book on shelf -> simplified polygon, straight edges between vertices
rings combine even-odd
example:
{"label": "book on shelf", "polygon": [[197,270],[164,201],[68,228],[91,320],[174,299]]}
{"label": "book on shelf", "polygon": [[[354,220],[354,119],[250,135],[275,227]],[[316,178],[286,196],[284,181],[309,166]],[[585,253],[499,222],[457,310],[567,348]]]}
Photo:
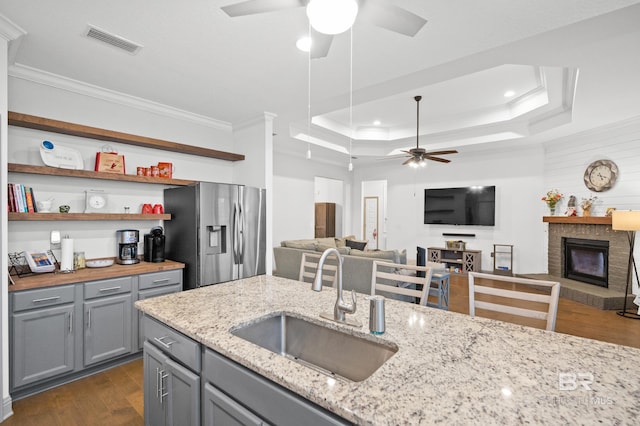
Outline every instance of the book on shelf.
{"label": "book on shelf", "polygon": [[33,213],[37,212],[37,206],[33,188],[20,184],[8,183],[8,212],[29,213]]}

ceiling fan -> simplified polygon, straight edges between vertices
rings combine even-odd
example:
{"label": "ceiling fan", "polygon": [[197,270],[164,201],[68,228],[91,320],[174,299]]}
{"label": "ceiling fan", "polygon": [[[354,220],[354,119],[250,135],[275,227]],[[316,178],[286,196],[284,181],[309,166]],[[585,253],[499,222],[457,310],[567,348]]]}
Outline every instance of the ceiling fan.
{"label": "ceiling fan", "polygon": [[404,165],[409,165],[412,167],[426,166],[426,160],[436,161],[449,164],[450,160],[438,157],[435,156],[441,155],[454,154],[458,153],[457,150],[448,150],[427,152],[424,148],[420,148],[419,143],[419,103],[423,96],[416,96],[414,97],[417,107],[417,121],[416,144],[416,148],[413,148],[408,151],[404,150],[402,152],[408,153],[410,158],[402,163]]}
{"label": "ceiling fan", "polygon": [[[410,37],[415,36],[426,23],[425,19],[405,9],[395,5],[389,0],[357,0],[358,5],[357,14],[357,19],[365,20],[378,26]],[[312,0],[248,0],[220,7],[228,16],[233,17],[264,13],[299,7],[306,7]],[[313,41],[311,52],[311,58],[321,58],[327,55],[333,39],[333,35],[320,32],[312,29],[311,37]]]}

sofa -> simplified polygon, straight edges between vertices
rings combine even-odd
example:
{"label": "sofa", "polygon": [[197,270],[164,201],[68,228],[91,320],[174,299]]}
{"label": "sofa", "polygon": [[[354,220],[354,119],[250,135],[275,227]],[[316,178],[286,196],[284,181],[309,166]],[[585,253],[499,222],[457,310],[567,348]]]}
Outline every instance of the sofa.
{"label": "sofa", "polygon": [[[356,241],[354,235],[340,238],[322,238],[302,240],[292,240],[282,241],[280,247],[274,247],[275,270],[274,275],[291,279],[298,280],[302,255],[305,252],[320,254],[328,248],[336,248],[343,257],[343,288],[349,291],[354,290],[360,293],[369,294],[371,287],[371,278],[374,260],[384,260],[389,262],[407,264],[406,250],[367,250],[362,241]],[[330,257],[327,262],[332,263],[334,258]]]}

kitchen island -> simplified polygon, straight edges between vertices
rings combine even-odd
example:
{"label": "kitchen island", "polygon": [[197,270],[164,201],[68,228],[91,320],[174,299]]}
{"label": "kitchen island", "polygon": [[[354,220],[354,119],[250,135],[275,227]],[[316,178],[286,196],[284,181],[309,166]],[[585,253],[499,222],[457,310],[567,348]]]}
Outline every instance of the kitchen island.
{"label": "kitchen island", "polygon": [[[386,300],[386,332],[378,337],[368,334],[368,304],[363,295],[358,295],[358,311],[352,316],[364,324],[362,328],[342,326],[320,318],[319,313],[332,311],[336,294],[334,288],[326,288],[320,293],[313,292],[308,284],[271,276],[259,276],[136,302],[138,309],[209,348],[287,389],[353,423],[367,425],[426,424],[512,424],[521,423],[544,424],[635,424],[640,416],[640,373],[638,369],[639,349],[557,333],[390,300]],[[248,342],[230,333],[230,329],[278,312],[284,312],[351,333],[398,346],[398,351],[368,378],[360,382],[338,380]]]}

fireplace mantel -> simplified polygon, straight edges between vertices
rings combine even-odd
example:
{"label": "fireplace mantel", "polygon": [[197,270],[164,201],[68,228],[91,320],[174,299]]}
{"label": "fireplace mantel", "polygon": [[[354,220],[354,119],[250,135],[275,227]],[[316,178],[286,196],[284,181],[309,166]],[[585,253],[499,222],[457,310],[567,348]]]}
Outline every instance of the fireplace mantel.
{"label": "fireplace mantel", "polygon": [[611,225],[612,221],[611,216],[592,216],[582,217],[574,216],[570,217],[560,216],[543,216],[543,222],[551,223],[572,224],[582,224],[605,225]]}

